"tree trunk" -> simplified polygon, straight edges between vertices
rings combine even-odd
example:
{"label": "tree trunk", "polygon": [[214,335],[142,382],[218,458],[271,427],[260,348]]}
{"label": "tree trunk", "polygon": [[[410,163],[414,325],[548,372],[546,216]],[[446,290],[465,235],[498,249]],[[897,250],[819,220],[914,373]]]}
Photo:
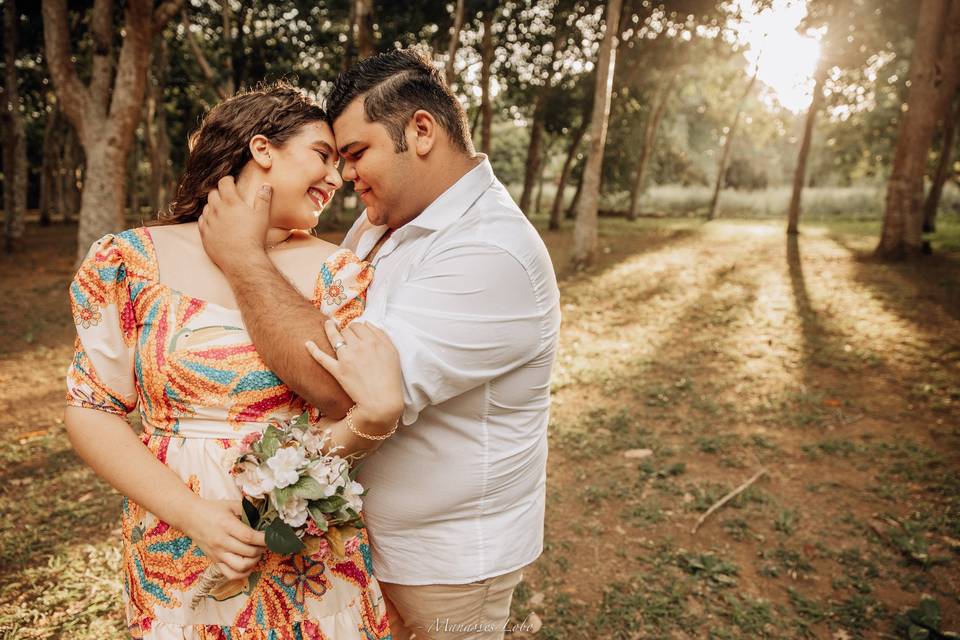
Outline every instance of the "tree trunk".
{"label": "tree trunk", "polygon": [[750,80],[739,102],[732,121],[725,139],[718,167],[718,172],[712,197],[707,216],[707,220],[713,220],[716,215],[720,193],[724,182],[724,176],[731,151],[734,137],[744,105],[754,85],[758,75],[758,71],[755,71]]}
{"label": "tree trunk", "polygon": [[152,44],[156,35],[183,4],[183,0],[165,0],[155,8],[153,0],[129,0],[125,3],[122,45],[117,56],[112,45],[116,28],[113,22],[114,11],[111,0],[95,0],[90,21],[94,48],[89,84],[81,81],[71,54],[66,0],[44,0],[42,6],[46,62],[58,99],[66,117],[75,126],[86,155],[86,163],[78,235],[78,258],[82,258],[96,239],[121,227],[126,193],[125,177],[128,154],[141,113]]}
{"label": "tree trunk", "polygon": [[955,110],[944,119],[943,136],[940,155],[937,168],[932,181],[931,187],[924,205],[923,228],[923,233],[932,233],[936,231],[936,216],[943,188],[951,169],[955,136],[957,125],[960,120],[960,95],[955,100]]}
{"label": "tree trunk", "polygon": [[27,174],[26,135],[21,108],[15,61],[17,54],[17,41],[19,30],[19,14],[16,8],[15,0],[6,0],[4,4],[4,58],[5,68],[4,91],[4,109],[8,129],[4,142],[4,207],[5,213],[4,236],[4,247],[8,254],[18,249],[22,241],[26,206]]}
{"label": "tree trunk", "polygon": [[448,46],[447,57],[445,72],[446,83],[448,87],[452,85],[455,78],[455,57],[459,46],[460,36],[464,19],[464,12],[465,0],[456,0],[454,17],[452,26],[450,32],[450,41]]}
{"label": "tree trunk", "polygon": [[172,169],[170,159],[170,144],[164,100],[164,94],[169,64],[169,53],[166,40],[160,36],[154,54],[155,63],[151,65],[152,77],[148,79],[147,92],[147,112],[144,128],[151,169],[150,182],[150,207],[155,215],[168,203],[168,195],[172,179]]}
{"label": "tree trunk", "polygon": [[555,138],[548,141],[543,151],[539,165],[538,183],[536,195],[535,199],[534,212],[538,213],[541,211],[543,190],[546,167],[550,154],[551,148],[555,142]]}
{"label": "tree trunk", "polygon": [[126,153],[111,147],[103,141],[86,150],[86,170],[81,199],[78,235],[78,241],[81,254],[85,254],[94,241],[106,234],[123,228],[124,222],[123,214],[126,196]]}
{"label": "tree trunk", "polygon": [[357,29],[357,52],[360,60],[373,56],[375,52],[375,35],[373,27],[373,0],[355,0],[355,17]]}
{"label": "tree trunk", "polygon": [[579,203],[574,231],[572,261],[574,268],[581,269],[591,264],[595,255],[598,234],[597,227],[598,204],[602,165],[610,108],[615,66],[620,14],[622,0],[611,0],[607,5],[605,28],[598,56],[597,73],[591,121],[591,142],[584,169],[583,194]]}
{"label": "tree trunk", "polygon": [[559,230],[562,206],[564,193],[569,175],[573,165],[573,161],[576,156],[577,150],[589,123],[589,118],[585,115],[581,124],[577,129],[570,144],[568,151],[557,185],[556,194],[553,201],[550,215],[549,230]]}
{"label": "tree trunk", "polygon": [[128,185],[129,207],[130,215],[135,219],[140,219],[139,181],[139,166],[140,152],[138,140],[134,137],[131,150],[128,161]]}
{"label": "tree trunk", "polygon": [[671,73],[667,84],[660,89],[655,108],[652,114],[647,118],[644,128],[644,143],[638,164],[638,168],[630,195],[630,206],[627,220],[633,221],[637,219],[639,199],[643,192],[643,186],[649,162],[652,157],[660,122],[667,103],[671,95],[677,79],[676,73]]}
{"label": "tree trunk", "polygon": [[222,13],[223,33],[226,55],[222,63],[226,71],[221,75],[216,73],[207,58],[196,35],[192,30],[187,10],[181,12],[181,21],[188,46],[197,62],[204,77],[212,86],[221,100],[225,100],[235,93],[233,63],[231,52],[232,44],[232,12],[228,2],[224,1],[222,5]]}
{"label": "tree trunk", "polygon": [[233,52],[234,41],[233,24],[233,15],[230,1],[224,0],[221,3],[221,13],[223,33],[223,49],[225,53],[223,61],[224,71],[222,84],[224,92],[230,96],[234,95],[236,91],[234,75]]}
{"label": "tree trunk", "polygon": [[64,222],[71,222],[78,218],[81,206],[82,192],[79,186],[82,182],[85,172],[84,168],[85,164],[83,150],[75,129],[68,121],[66,127],[66,132],[61,159],[61,164],[58,197],[58,209],[62,212]]}
{"label": "tree trunk", "polygon": [[581,196],[583,189],[585,175],[585,171],[581,171],[574,194],[572,201],[565,213],[565,218],[569,220],[575,219]]}
{"label": "tree trunk", "polygon": [[44,129],[42,152],[42,161],[39,206],[40,226],[49,226],[52,220],[52,214],[58,207],[57,186],[62,165],[62,152],[64,127],[62,117],[56,104],[54,104],[48,113]]}
{"label": "tree trunk", "polygon": [[826,80],[828,69],[828,65],[821,60],[816,73],[811,103],[809,107],[805,122],[804,134],[798,154],[797,164],[795,170],[792,195],[788,211],[788,221],[787,234],[797,234],[800,211],[801,196],[805,181],[807,161],[812,142],[813,130],[816,116],[823,102],[823,86]]}
{"label": "tree trunk", "polygon": [[480,111],[481,123],[481,152],[490,155],[492,146],[491,133],[493,114],[491,95],[491,67],[495,52],[492,35],[494,15],[496,11],[496,3],[484,10],[483,19],[483,33],[481,43],[482,64],[481,69],[481,86],[482,90]]}
{"label": "tree trunk", "polygon": [[542,91],[538,96],[535,105],[526,158],[523,188],[520,199],[519,206],[526,216],[530,215],[530,204],[533,193],[534,184],[540,168],[542,143],[545,126],[545,114],[546,92]]}
{"label": "tree trunk", "polygon": [[885,212],[881,239],[874,253],[881,259],[896,260],[919,256],[923,251],[922,239],[923,217],[923,183],[927,158],[937,122],[942,112],[941,103],[951,98],[955,89],[960,47],[956,41],[960,36],[960,1],[949,4],[944,0],[922,0],[918,11],[919,15],[910,65],[907,107],[900,119],[892,171],[888,181]]}

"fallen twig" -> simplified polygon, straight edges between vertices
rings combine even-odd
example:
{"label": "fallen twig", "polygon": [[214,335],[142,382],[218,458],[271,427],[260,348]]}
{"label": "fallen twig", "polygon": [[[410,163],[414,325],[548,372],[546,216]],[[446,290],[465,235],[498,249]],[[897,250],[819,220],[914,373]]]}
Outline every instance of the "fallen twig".
{"label": "fallen twig", "polygon": [[704,514],[702,514],[693,527],[690,533],[695,534],[698,529],[709,516],[720,508],[729,501],[745,490],[767,472],[765,468],[760,468],[751,478],[729,493],[724,496],[710,507]]}

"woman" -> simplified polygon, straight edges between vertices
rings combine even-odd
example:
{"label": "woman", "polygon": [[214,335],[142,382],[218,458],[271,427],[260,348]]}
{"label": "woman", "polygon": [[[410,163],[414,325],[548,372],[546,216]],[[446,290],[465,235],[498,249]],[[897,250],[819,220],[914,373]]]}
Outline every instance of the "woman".
{"label": "woman", "polygon": [[[342,182],[337,169],[336,143],[320,108],[290,86],[275,85],[233,97],[213,108],[191,140],[191,150],[173,202],[157,224],[106,236],[94,244],[70,287],[77,336],[75,356],[68,372],[67,432],[77,453],[102,477],[124,495],[122,521],[126,615],[131,635],[137,638],[386,638],[390,634],[380,589],[371,574],[366,537],[345,559],[276,555],[265,548],[264,535],[240,521],[240,492],[221,463],[223,452],[252,431],[262,431],[270,420],[289,420],[308,410],[313,421],[321,418],[267,369],[252,344],[227,282],[202,249],[196,222],[208,193],[224,175],[234,176],[240,189],[250,201],[264,182],[274,186],[267,246],[278,269],[333,320],[325,328],[333,343],[350,342],[350,360],[321,362],[356,401],[350,423],[325,421],[342,453],[366,451],[394,430],[402,409],[398,355],[383,332],[363,325],[341,329],[361,314],[373,269],[350,252],[309,235],[322,209]],[[209,564],[215,563],[228,579],[247,577],[247,587],[239,594],[204,597],[195,609],[189,605]],[[144,430],[137,438],[123,416],[138,407]]]}

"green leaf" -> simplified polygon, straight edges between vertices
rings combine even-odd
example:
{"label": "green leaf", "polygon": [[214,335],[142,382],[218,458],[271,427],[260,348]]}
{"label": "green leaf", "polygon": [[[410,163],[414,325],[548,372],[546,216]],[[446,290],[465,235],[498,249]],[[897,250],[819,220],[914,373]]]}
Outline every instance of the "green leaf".
{"label": "green leaf", "polygon": [[265,535],[267,546],[271,551],[283,555],[290,555],[304,549],[304,544],[296,535],[292,527],[279,518],[277,518],[265,529]]}
{"label": "green leaf", "polygon": [[295,419],[291,423],[292,427],[293,426],[301,427],[305,429],[310,427],[309,416],[307,412],[303,412]]}
{"label": "green leaf", "polygon": [[303,476],[293,486],[294,494],[308,500],[316,500],[322,498],[324,494],[324,488],[314,479],[308,476]]}
{"label": "green leaf", "polygon": [[312,502],[312,506],[314,506],[324,513],[336,513],[348,502],[341,496],[335,495],[329,497],[320,499]]}
{"label": "green leaf", "polygon": [[295,496],[295,485],[291,485],[286,487],[275,489],[273,493],[277,506],[281,507],[285,505],[289,499]]}
{"label": "green leaf", "polygon": [[260,511],[258,507],[251,502],[247,497],[242,498],[243,520],[249,527],[256,529],[260,521]]}
{"label": "green leaf", "polygon": [[263,454],[267,458],[272,457],[279,448],[281,439],[283,432],[272,425],[267,427],[267,428],[260,443],[260,448]]}
{"label": "green leaf", "polygon": [[318,528],[323,531],[326,531],[328,527],[326,519],[324,513],[312,506],[308,508],[308,512]]}

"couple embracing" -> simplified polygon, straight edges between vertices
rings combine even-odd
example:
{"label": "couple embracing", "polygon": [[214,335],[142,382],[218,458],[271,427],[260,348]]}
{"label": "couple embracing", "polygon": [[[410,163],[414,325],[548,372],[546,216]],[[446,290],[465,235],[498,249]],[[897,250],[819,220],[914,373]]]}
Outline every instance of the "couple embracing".
{"label": "couple embracing", "polygon": [[[414,50],[397,50],[362,61],[337,78],[324,109],[288,85],[275,85],[236,95],[211,109],[194,135],[174,200],[152,224],[103,237],[91,249],[69,289],[78,340],[68,375],[67,432],[77,453],[122,495],[124,598],[130,634],[137,638],[368,639],[501,638],[521,573],[542,551],[550,377],[560,322],[559,295],[552,264],[540,237],[494,175],[487,158],[475,152],[463,109],[430,62]],[[357,461],[356,478],[363,487],[363,529],[342,556],[302,552],[283,556],[266,549],[264,535],[241,520],[240,489],[223,464],[224,453],[246,437],[305,413],[339,451]],[[350,181],[366,208],[338,247],[308,233],[343,180]],[[200,576],[213,564],[229,579],[248,578],[247,587],[230,597],[203,596],[193,608]],[[124,416],[138,408],[143,434],[131,432]]]}

